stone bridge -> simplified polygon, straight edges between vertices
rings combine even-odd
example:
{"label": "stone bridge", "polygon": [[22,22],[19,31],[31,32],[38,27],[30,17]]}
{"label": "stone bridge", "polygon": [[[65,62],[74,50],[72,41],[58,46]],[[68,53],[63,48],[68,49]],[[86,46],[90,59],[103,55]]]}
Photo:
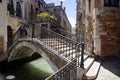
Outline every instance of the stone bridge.
{"label": "stone bridge", "polygon": [[8,50],[9,52],[8,57],[8,61],[12,61],[15,60],[29,56],[30,56],[36,52],[42,56],[48,63],[54,71],[56,71],[66,64],[67,62],[63,56],[59,55],[59,56],[55,54],[49,50],[51,48],[47,46],[45,46],[45,44],[43,42],[36,38],[32,39],[20,39],[16,42],[14,43],[12,47]]}
{"label": "stone bridge", "polygon": [[[29,33],[30,34],[34,32],[35,32],[35,35],[29,36],[29,35],[23,38],[24,37],[20,37],[20,30],[17,31],[12,40],[13,41],[9,41],[10,45],[10,46],[7,51],[8,55],[8,61],[11,61],[23,58],[29,56],[30,56],[36,52],[44,58],[55,72],[56,73],[52,75],[45,80],[77,80],[78,77],[78,80],[81,80],[81,78],[90,79],[95,79],[99,70],[101,62],[95,59],[94,55],[92,55],[86,52],[84,48],[84,43],[79,43],[70,39],[71,38],[66,37],[51,30],[46,28],[42,28],[41,26],[40,32],[38,28],[34,28],[36,29],[34,31]],[[42,30],[43,32],[44,30],[44,36],[40,34]],[[94,70],[94,73],[91,76],[91,71],[93,72],[92,70]],[[82,76],[85,75],[85,77]],[[27,30],[29,30],[28,28]]]}

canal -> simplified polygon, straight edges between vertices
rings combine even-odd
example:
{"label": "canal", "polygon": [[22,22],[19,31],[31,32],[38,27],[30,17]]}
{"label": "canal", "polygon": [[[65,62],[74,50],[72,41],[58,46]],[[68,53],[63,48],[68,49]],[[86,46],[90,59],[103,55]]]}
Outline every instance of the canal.
{"label": "canal", "polygon": [[45,80],[45,78],[46,78],[52,74],[53,73],[55,73],[53,71],[47,62],[42,58],[37,58],[37,59],[27,62],[20,64],[14,65],[16,64],[12,64],[12,67],[11,65],[7,65],[7,67],[5,67],[2,69],[0,69],[1,70],[0,73],[0,80],[6,80],[6,77],[10,76],[14,76],[16,78],[10,80]]}

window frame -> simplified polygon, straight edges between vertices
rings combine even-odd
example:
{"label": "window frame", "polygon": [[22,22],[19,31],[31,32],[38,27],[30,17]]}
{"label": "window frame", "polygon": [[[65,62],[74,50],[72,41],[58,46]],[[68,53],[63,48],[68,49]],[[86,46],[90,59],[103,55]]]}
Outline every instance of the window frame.
{"label": "window frame", "polygon": [[104,7],[120,7],[120,0],[104,0]]}
{"label": "window frame", "polygon": [[2,0],[0,0],[0,3],[2,3]]}

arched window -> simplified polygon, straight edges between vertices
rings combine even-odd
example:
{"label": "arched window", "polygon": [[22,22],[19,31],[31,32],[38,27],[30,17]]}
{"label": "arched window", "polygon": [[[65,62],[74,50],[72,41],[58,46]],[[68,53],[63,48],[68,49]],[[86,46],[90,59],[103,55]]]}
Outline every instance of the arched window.
{"label": "arched window", "polygon": [[107,7],[119,7],[119,0],[104,0],[104,6]]}
{"label": "arched window", "polygon": [[22,12],[20,2],[17,2],[16,5],[16,16],[22,18]]}
{"label": "arched window", "polygon": [[9,2],[7,6],[7,10],[9,11],[9,14],[14,15],[14,7],[13,0],[9,0]]}

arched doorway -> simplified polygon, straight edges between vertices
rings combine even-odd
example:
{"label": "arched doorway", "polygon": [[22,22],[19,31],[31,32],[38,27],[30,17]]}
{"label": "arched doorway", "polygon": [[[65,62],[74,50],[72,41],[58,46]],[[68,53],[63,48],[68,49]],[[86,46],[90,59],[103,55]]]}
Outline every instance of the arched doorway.
{"label": "arched doorway", "polygon": [[7,44],[7,48],[8,48],[12,45],[13,41],[12,43],[13,39],[12,41],[13,35],[13,31],[11,27],[12,26],[7,26],[7,39],[8,43]]}

